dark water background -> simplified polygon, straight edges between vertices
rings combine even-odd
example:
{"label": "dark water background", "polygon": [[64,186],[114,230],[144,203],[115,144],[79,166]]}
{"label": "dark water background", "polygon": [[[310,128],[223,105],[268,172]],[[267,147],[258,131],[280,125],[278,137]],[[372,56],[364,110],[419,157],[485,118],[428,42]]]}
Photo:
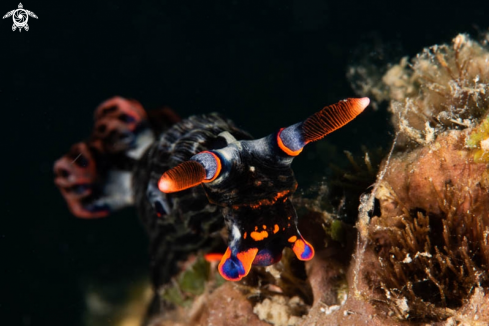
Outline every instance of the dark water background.
{"label": "dark water background", "polygon": [[[257,137],[299,121],[326,105],[354,95],[345,77],[347,67],[366,49],[382,43],[394,50],[386,52],[386,61],[399,59],[399,53],[412,56],[426,46],[449,41],[459,32],[475,33],[488,28],[488,2],[433,2],[283,0],[247,1],[152,1],[125,2],[103,1],[25,1],[24,8],[38,14],[39,19],[29,18],[29,32],[11,32],[12,18],[0,20],[1,197],[0,236],[0,325],[80,325],[85,307],[83,291],[88,279],[107,284],[121,280],[129,281],[147,270],[146,236],[131,208],[108,218],[94,221],[78,220],[70,215],[52,180],[52,163],[76,142],[88,136],[91,130],[93,109],[102,101],[116,94],[137,99],[148,109],[168,104],[183,116],[217,110]],[[370,110],[347,127],[323,140],[332,146],[358,152],[361,145],[387,144],[389,136],[386,112]],[[300,183],[307,184],[325,171],[324,163],[315,161],[314,146],[293,165]],[[17,8],[17,1],[5,0],[0,3],[0,15]]]}

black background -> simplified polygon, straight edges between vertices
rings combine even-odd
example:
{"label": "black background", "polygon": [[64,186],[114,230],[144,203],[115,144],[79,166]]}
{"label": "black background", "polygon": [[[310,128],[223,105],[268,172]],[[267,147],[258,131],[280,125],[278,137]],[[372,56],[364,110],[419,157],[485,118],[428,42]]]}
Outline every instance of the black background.
{"label": "black background", "polygon": [[[52,181],[52,163],[76,142],[88,136],[91,131],[93,110],[100,102],[116,94],[137,99],[147,108],[169,105],[183,117],[191,114],[218,111],[258,137],[301,120],[322,107],[346,97],[355,96],[345,77],[346,69],[362,52],[380,42],[396,50],[385,59],[400,59],[396,52],[401,46],[403,54],[412,56],[426,46],[449,41],[459,32],[468,32],[474,35],[488,27],[488,5],[481,2],[434,2],[282,0],[246,1],[119,1],[23,1],[24,8],[33,11],[40,19],[29,18],[30,31],[11,32],[12,18],[0,20],[1,210],[0,223],[0,325],[81,325],[81,318],[85,305],[83,291],[88,278],[107,283],[122,278],[130,281],[132,276],[145,272],[147,264],[146,239],[133,210],[127,209],[103,220],[87,221],[72,218]],[[386,112],[369,110],[364,116],[326,139],[337,147],[354,150],[376,138],[388,137]],[[324,170],[312,166],[314,155],[307,155],[294,166],[299,182],[305,182]],[[17,8],[17,1],[5,0],[0,3],[0,15]]]}

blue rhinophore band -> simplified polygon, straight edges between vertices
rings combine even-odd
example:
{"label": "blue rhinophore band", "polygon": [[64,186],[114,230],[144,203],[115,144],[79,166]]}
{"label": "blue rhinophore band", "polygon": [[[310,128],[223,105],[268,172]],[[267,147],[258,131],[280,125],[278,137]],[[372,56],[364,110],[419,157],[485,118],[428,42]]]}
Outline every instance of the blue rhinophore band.
{"label": "blue rhinophore band", "polygon": [[200,153],[195,155],[190,158],[190,160],[196,161],[202,165],[205,169],[206,173],[206,179],[208,180],[214,178],[218,169],[218,163],[213,155],[209,152],[202,152]]}
{"label": "blue rhinophore band", "polygon": [[302,133],[302,122],[299,122],[282,130],[280,134],[280,138],[285,146],[292,151],[297,151],[302,149],[306,145]]}

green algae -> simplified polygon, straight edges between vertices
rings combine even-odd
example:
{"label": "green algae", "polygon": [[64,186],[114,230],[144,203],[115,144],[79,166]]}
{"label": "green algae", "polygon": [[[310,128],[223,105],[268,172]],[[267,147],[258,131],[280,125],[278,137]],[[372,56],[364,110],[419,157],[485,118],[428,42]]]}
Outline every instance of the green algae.
{"label": "green algae", "polygon": [[172,283],[163,290],[161,297],[166,301],[178,306],[185,307],[190,307],[197,296],[204,294],[211,280],[215,287],[224,283],[224,281],[218,273],[212,273],[212,268],[210,263],[204,259],[203,255],[199,254],[196,258],[195,261],[191,262],[187,268],[181,272],[178,276],[174,278]]}
{"label": "green algae", "polygon": [[467,147],[474,150],[473,159],[475,163],[489,163],[489,149],[485,143],[485,142],[489,142],[489,116],[486,116],[483,120],[469,135],[466,139],[465,143]]}

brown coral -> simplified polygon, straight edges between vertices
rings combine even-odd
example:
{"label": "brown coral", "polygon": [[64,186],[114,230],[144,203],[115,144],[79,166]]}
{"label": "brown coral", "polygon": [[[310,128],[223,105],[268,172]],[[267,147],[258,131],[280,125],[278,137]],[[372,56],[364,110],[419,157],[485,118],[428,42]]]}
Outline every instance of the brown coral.
{"label": "brown coral", "polygon": [[[397,130],[401,131],[402,135],[398,140],[398,145],[406,145],[413,141],[418,144],[428,144],[435,140],[435,135],[448,129],[460,129],[474,126],[489,107],[489,101],[486,94],[489,94],[489,50],[487,45],[473,40],[467,35],[461,34],[454,38],[451,45],[436,45],[425,49],[409,63],[407,58],[402,59],[399,64],[393,65],[378,82],[362,82],[373,86],[366,89],[377,101],[389,100],[393,123]],[[356,67],[350,69],[357,70],[361,68]]]}
{"label": "brown coral", "polygon": [[[361,297],[388,315],[394,315],[398,320],[439,321],[447,319],[461,321],[459,309],[464,309],[476,292],[482,305],[486,305],[485,292],[489,285],[489,197],[488,168],[485,156],[486,120],[481,120],[489,108],[489,101],[486,95],[489,88],[489,52],[487,48],[463,35],[458,35],[451,45],[432,46],[417,56],[409,67],[406,58],[389,70],[383,78],[385,89],[383,96],[389,97],[394,124],[398,132],[395,142],[395,155],[386,159],[374,191],[380,212],[369,221],[364,217],[358,224],[365,244],[358,249],[361,255],[357,270],[360,277],[357,281]],[[373,201],[364,200],[363,205],[371,209]],[[409,150],[410,142],[423,146]]]}

